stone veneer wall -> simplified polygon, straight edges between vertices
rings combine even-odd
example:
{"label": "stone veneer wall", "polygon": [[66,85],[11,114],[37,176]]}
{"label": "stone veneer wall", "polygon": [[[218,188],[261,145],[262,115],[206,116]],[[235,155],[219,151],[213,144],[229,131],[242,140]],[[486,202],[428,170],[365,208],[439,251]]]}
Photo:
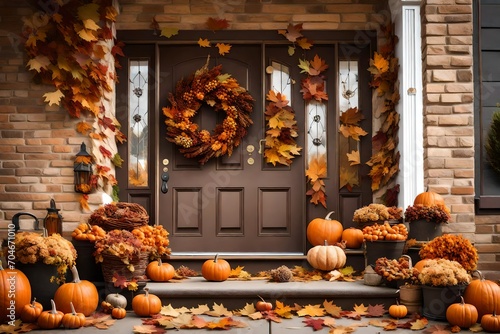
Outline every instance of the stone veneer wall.
{"label": "stone veneer wall", "polygon": [[[28,211],[44,218],[50,199],[54,198],[64,217],[66,231],[71,229],[87,216],[79,211],[79,195],[73,192],[73,159],[83,139],[74,129],[76,121],[69,118],[64,110],[47,106],[41,96],[52,88],[34,84],[25,66],[26,61],[20,36],[23,16],[29,16],[34,9],[28,0],[20,0],[10,4],[4,4],[0,12],[0,227],[9,222],[13,214],[19,211]],[[477,220],[477,233],[474,237],[473,137],[472,27],[471,0],[422,0],[425,139],[425,176],[429,189],[443,194],[453,213],[453,224],[449,224],[449,231],[463,233],[474,240],[481,253],[481,267],[500,270],[500,265],[494,265],[500,244],[492,245],[496,231],[492,220],[485,217]],[[212,1],[186,0],[120,0],[120,12],[116,29],[150,29],[153,16],[161,27],[167,26],[183,29],[203,29],[207,17],[223,17],[231,22],[230,30],[284,29],[288,23],[303,23],[305,31],[313,29],[330,30],[375,30],[390,17],[387,6],[380,0],[293,0],[216,0]],[[100,202],[100,197],[92,195],[89,202],[95,205]]]}

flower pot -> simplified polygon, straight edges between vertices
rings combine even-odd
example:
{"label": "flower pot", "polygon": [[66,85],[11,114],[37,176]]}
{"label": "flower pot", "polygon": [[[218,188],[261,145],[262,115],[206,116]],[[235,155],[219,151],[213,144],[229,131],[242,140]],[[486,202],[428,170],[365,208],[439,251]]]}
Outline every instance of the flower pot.
{"label": "flower pot", "polygon": [[439,224],[432,221],[428,221],[425,219],[421,219],[410,222],[410,225],[408,239],[415,239],[418,241],[429,241],[437,237],[442,235],[442,225],[444,224],[439,223]]}
{"label": "flower pot", "polygon": [[95,252],[94,244],[88,241],[72,240],[72,242],[77,252],[78,256],[76,259],[76,266],[78,269],[80,279],[87,280],[93,282],[103,282],[104,280],[101,267],[101,263],[96,263],[93,254],[94,250]]}
{"label": "flower pot", "polygon": [[434,320],[446,320],[446,310],[451,304],[460,302],[460,296],[465,292],[466,285],[461,285],[438,287],[423,285],[422,288],[422,314],[429,319]]}
{"label": "flower pot", "polygon": [[399,290],[399,295],[400,303],[407,307],[409,313],[417,313],[421,314],[422,310],[422,287],[419,285],[414,285],[408,284],[410,285],[403,285],[399,287],[400,291]]}
{"label": "flower pot", "polygon": [[364,243],[365,251],[365,265],[375,265],[377,259],[381,257],[386,257],[390,259],[399,259],[403,253],[405,242],[404,240],[380,240],[376,241],[367,241]]}

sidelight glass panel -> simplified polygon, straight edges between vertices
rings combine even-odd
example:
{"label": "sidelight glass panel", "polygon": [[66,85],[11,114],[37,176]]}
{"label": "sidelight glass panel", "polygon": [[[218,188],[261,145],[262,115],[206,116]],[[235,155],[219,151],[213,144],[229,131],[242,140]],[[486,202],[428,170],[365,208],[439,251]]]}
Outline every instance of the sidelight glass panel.
{"label": "sidelight glass panel", "polygon": [[[339,63],[339,81],[338,85],[339,107],[339,112],[341,131],[339,138],[339,154],[340,176],[340,188],[345,187],[350,190],[355,186],[359,186],[360,182],[359,175],[359,161],[355,161],[357,155],[359,158],[360,150],[360,142],[351,136],[346,137],[345,133],[349,133],[349,131],[342,131],[342,127],[345,129],[362,125],[355,122],[351,117],[353,110],[358,108],[358,60],[341,60]],[[347,120],[346,124],[341,120]]]}
{"label": "sidelight glass panel", "polygon": [[149,141],[148,130],[149,126],[148,83],[148,76],[149,60],[131,60],[129,64],[129,107],[128,152],[128,167],[129,165],[128,176],[129,186],[136,187],[144,187],[148,186],[148,155]]}
{"label": "sidelight glass panel", "polygon": [[280,63],[273,61],[272,64],[271,83],[273,91],[274,90],[281,93],[283,95],[285,95],[289,102],[289,106],[292,103],[291,98],[292,98],[291,93],[291,84],[290,71],[289,67]]}
{"label": "sidelight glass panel", "polygon": [[325,158],[326,162],[327,142],[327,120],[326,116],[327,108],[326,104],[315,101],[311,101],[306,104],[307,122],[308,126],[307,131],[307,141],[308,163],[313,160],[318,160]]}

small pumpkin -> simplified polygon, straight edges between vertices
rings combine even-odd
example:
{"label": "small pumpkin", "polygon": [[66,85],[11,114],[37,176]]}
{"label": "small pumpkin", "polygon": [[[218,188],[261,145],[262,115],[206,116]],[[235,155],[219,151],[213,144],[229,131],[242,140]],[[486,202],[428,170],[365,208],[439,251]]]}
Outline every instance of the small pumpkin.
{"label": "small pumpkin", "polygon": [[153,261],[148,264],[146,268],[146,273],[147,277],[153,281],[160,282],[165,282],[171,280],[175,275],[175,269],[171,264],[162,262],[160,257],[157,261]]}
{"label": "small pumpkin", "polygon": [[346,242],[346,247],[352,249],[356,249],[361,248],[364,238],[362,230],[357,228],[351,227],[343,230],[341,239]]}
{"label": "small pumpkin", "polygon": [[72,313],[65,313],[63,317],[61,323],[64,328],[69,329],[74,329],[83,327],[85,323],[86,319],[85,314],[76,312],[74,306],[72,302],[70,302],[71,312]]}
{"label": "small pumpkin", "polygon": [[486,314],[482,316],[480,321],[481,325],[482,328],[487,332],[499,333],[500,331],[500,316],[496,315],[496,311],[492,311],[494,312],[490,314]]}
{"label": "small pumpkin", "polygon": [[202,275],[206,280],[211,281],[216,281],[218,282],[227,280],[230,274],[231,270],[229,263],[225,260],[218,257],[218,254],[216,254],[213,260],[208,260],[204,262],[201,269]]}
{"label": "small pumpkin", "polygon": [[144,288],[145,293],[137,295],[132,299],[132,308],[135,314],[139,316],[151,316],[159,313],[161,309],[162,305],[160,298],[158,296],[149,293],[148,287]]}
{"label": "small pumpkin", "polygon": [[468,328],[477,322],[478,318],[478,312],[475,306],[464,302],[464,298],[460,295],[461,301],[458,303],[454,303],[449,306],[446,311],[446,318],[449,323],[454,326],[458,326],[462,328]]}
{"label": "small pumpkin", "polygon": [[126,317],[126,309],[121,307],[115,307],[111,312],[112,317],[115,319],[122,319]]}
{"label": "small pumpkin", "polygon": [[330,244],[334,244],[340,241],[342,236],[343,228],[342,224],[338,221],[330,218],[334,211],[330,211],[324,218],[316,218],[311,221],[308,225],[306,231],[307,239],[311,244],[313,246],[323,245],[325,240]]}
{"label": "small pumpkin", "polygon": [[106,302],[112,305],[112,307],[119,308],[123,308],[125,309],[127,305],[127,301],[126,297],[118,293],[111,293],[113,294],[108,294],[105,299]]}
{"label": "small pumpkin", "polygon": [[417,270],[419,271],[417,272],[421,272],[424,267],[426,264],[426,263],[430,261],[430,259],[423,259],[414,264],[413,268]]}
{"label": "small pumpkin", "polygon": [[37,321],[38,326],[43,329],[55,329],[60,327],[61,325],[64,314],[63,312],[57,310],[56,305],[53,299],[51,299],[51,309],[49,310],[43,311],[38,318]]}
{"label": "small pumpkin", "polygon": [[388,311],[390,316],[397,319],[403,318],[407,315],[408,311],[407,307],[405,305],[401,304],[400,305],[398,300],[395,302],[397,303],[390,306]]}
{"label": "small pumpkin", "polygon": [[478,319],[481,319],[484,314],[491,313],[500,308],[500,286],[496,283],[490,280],[485,279],[483,275],[478,269],[472,272],[473,277],[476,273],[479,278],[474,278],[466,288],[464,294],[464,301],[475,306],[478,312]]}
{"label": "small pumpkin", "polygon": [[273,308],[273,304],[264,300],[261,296],[257,296],[261,299],[258,301],[257,302],[255,308],[259,311],[263,312],[266,311],[271,311]]}
{"label": "small pumpkin", "polygon": [[43,311],[43,306],[41,303],[37,302],[35,297],[32,302],[28,304],[27,304],[22,308],[20,316],[21,321],[25,323],[35,323],[40,315]]}
{"label": "small pumpkin", "polygon": [[341,268],[345,265],[346,261],[346,256],[344,250],[337,246],[329,245],[325,239],[323,246],[316,246],[310,249],[307,254],[307,260],[313,268],[326,271],[330,271],[336,269]]}
{"label": "small pumpkin", "polygon": [[[0,323],[15,320],[15,318],[19,316],[22,309],[25,305],[30,303],[32,294],[30,282],[24,273],[17,269],[12,269],[4,270],[0,261],[0,295],[2,296],[0,299]],[[11,301],[15,301],[15,305],[11,305]],[[14,285],[10,284],[14,282]]]}
{"label": "small pumpkin", "polygon": [[76,312],[82,313],[86,316],[91,315],[97,308],[99,304],[99,295],[96,286],[91,282],[87,280],[80,280],[77,268],[74,265],[71,269],[73,277],[73,281],[62,284],[56,291],[54,296],[54,300],[59,307],[59,310],[65,313],[71,313],[70,303],[72,302],[75,306]]}

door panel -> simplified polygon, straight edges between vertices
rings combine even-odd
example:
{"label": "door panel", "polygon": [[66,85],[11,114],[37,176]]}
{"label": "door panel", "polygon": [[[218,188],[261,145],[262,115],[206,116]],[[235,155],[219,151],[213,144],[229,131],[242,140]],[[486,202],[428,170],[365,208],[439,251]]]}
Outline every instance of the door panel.
{"label": "door panel", "polygon": [[[210,160],[202,166],[195,159],[188,159],[182,156],[175,145],[160,139],[159,151],[160,160],[169,159],[169,165],[160,167],[159,174],[167,167],[169,175],[169,192],[159,194],[159,221],[170,233],[171,246],[174,252],[272,252],[303,253],[305,245],[304,200],[303,166],[301,156],[294,160],[295,168],[270,168],[259,153],[260,140],[265,137],[265,121],[263,113],[265,95],[263,91],[264,73],[263,44],[233,45],[230,54],[221,57],[214,55],[210,58],[209,68],[222,63],[222,73],[231,74],[241,86],[246,88],[255,100],[252,115],[253,122],[240,146],[235,149],[232,155]],[[189,76],[204,65],[207,59],[207,51],[197,46],[159,46],[160,70],[160,108],[167,105],[168,95],[180,79]],[[203,105],[194,119],[203,129],[212,130],[221,119],[209,106]],[[160,127],[160,138],[167,132],[163,118]],[[248,162],[249,157],[255,160],[253,164]],[[250,144],[253,148],[247,151]]]}

